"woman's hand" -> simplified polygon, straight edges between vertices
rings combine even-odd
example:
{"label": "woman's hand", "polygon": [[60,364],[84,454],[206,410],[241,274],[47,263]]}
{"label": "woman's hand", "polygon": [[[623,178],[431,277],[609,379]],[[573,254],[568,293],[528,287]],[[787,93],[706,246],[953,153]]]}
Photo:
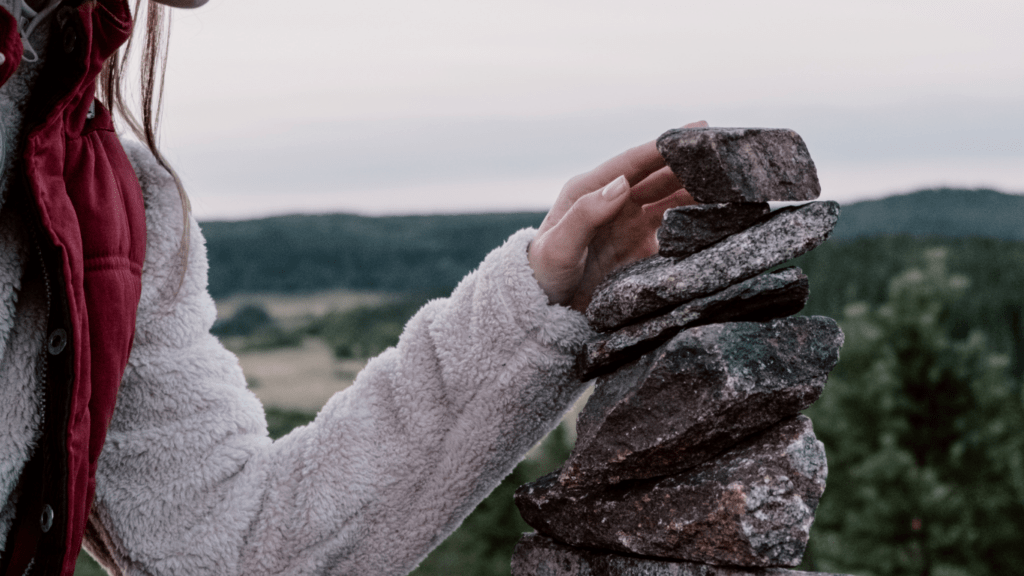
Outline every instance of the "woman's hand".
{"label": "woman's hand", "polygon": [[[656,253],[658,249],[655,233],[667,208],[695,203],[666,165],[653,141],[627,151],[605,162],[591,171],[572,178],[563,188],[553,207],[544,220],[528,251],[528,257],[535,277],[551,303],[566,305],[581,311],[589,304],[593,291],[607,274],[625,265]],[[707,123],[703,121],[683,126],[687,128],[708,127]]]}

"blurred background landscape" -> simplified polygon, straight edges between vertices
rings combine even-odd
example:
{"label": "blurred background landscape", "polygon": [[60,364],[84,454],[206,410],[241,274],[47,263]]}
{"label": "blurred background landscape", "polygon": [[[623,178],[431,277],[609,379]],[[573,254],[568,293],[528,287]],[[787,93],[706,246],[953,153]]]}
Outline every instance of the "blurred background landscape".
{"label": "blurred background landscape", "polygon": [[[804,313],[838,318],[848,338],[822,399],[809,410],[818,436],[826,445],[830,473],[803,568],[866,575],[990,576],[1017,573],[1024,564],[1024,277],[1024,197],[980,189],[937,189],[846,205],[832,239],[794,262],[810,276],[811,296]],[[277,437],[310,420],[331,394],[348,386],[367,359],[395,343],[407,319],[429,298],[443,296],[491,250],[517,229],[540,224],[542,212],[437,216],[365,217],[342,214],[276,217],[258,220],[202,222],[211,265],[210,289],[219,306],[215,332],[238,354],[252,390],[266,404],[271,434]],[[571,448],[575,430],[570,416],[414,574],[508,575],[511,551],[522,532],[530,531],[511,502],[515,487],[557,467]]]}

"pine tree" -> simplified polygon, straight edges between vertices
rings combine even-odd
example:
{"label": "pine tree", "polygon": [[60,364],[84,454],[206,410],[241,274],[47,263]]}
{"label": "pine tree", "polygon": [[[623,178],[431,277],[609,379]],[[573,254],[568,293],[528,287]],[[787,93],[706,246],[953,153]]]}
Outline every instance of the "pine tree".
{"label": "pine tree", "polygon": [[891,280],[887,302],[874,308],[862,302],[848,306],[841,323],[847,338],[841,358],[821,400],[809,410],[819,438],[825,443],[829,462],[828,487],[820,504],[804,568],[878,576],[981,576],[1024,572],[1024,403],[1020,384],[1011,377],[1008,357],[990,352],[984,332],[972,329],[960,340],[950,335],[964,330],[951,324],[950,314],[969,290],[967,278],[947,272],[945,250],[927,251],[923,265],[903,272]]}

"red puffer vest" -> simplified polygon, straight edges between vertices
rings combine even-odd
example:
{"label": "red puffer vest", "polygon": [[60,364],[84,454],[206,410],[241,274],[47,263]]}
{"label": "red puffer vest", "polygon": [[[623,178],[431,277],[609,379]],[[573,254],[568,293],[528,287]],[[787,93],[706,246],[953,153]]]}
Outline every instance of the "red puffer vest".
{"label": "red puffer vest", "polygon": [[[20,574],[33,558],[31,574],[72,575],[94,493],[96,467],[132,343],[145,249],[145,217],[140,185],[114,131],[109,113],[93,100],[96,78],[106,60],[130,35],[131,15],[126,0],[66,0],[54,17],[46,61],[26,117],[28,132],[22,163],[6,201],[34,221],[34,258],[25,274],[41,274],[46,281],[49,303],[45,372],[39,376],[45,388],[44,436],[21,477],[17,515],[8,538],[0,574]],[[0,84],[6,82],[20,62],[22,50],[16,24],[9,13],[0,8],[0,47],[6,59],[0,67]]]}

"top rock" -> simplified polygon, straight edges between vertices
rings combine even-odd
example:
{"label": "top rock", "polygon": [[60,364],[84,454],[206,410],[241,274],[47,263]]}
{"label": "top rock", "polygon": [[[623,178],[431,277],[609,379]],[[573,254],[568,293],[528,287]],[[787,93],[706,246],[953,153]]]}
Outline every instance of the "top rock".
{"label": "top rock", "polygon": [[815,167],[805,144],[799,134],[786,129],[723,128],[682,128],[668,131],[658,138],[657,147],[680,182],[698,203],[789,201],[803,201],[816,199],[821,191]]}

